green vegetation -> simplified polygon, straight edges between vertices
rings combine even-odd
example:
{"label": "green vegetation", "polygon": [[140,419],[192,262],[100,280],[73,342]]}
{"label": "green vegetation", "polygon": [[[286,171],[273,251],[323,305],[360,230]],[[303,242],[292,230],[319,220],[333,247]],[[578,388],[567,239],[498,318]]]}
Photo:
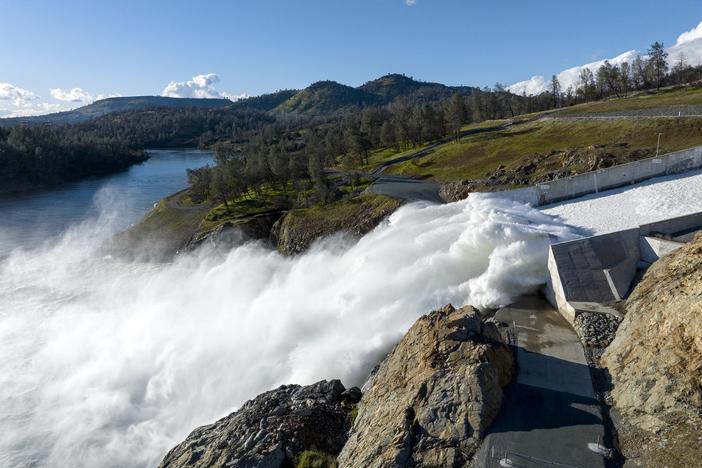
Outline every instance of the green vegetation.
{"label": "green vegetation", "polygon": [[188,190],[184,190],[159,201],[155,207],[139,222],[113,239],[115,247],[131,250],[136,246],[148,246],[151,254],[156,257],[173,253],[186,244],[194,233],[198,231],[210,207],[206,204],[196,204],[191,201]]}
{"label": "green vegetation", "polygon": [[365,193],[358,196],[341,200],[324,205],[318,205],[308,208],[297,209],[290,212],[296,222],[302,225],[312,227],[318,224],[327,224],[342,225],[346,223],[350,220],[358,219],[361,214],[372,218],[380,214],[391,212],[399,205],[398,201],[392,198],[386,196],[369,193]]}
{"label": "green vegetation", "polygon": [[204,231],[209,230],[229,220],[235,224],[246,221],[252,217],[272,212],[290,208],[293,198],[304,197],[310,192],[302,188],[296,189],[291,181],[286,184],[265,184],[256,192],[252,190],[233,199],[228,201],[227,206],[223,203],[217,205],[210,210],[205,217],[200,227]]}
{"label": "green vegetation", "polygon": [[338,464],[335,456],[313,449],[306,450],[294,458],[293,463],[295,468],[336,468]]}
{"label": "green vegetation", "polygon": [[537,154],[549,153],[554,151],[583,150],[594,145],[620,145],[623,158],[633,154],[639,154],[643,157],[651,156],[655,149],[658,132],[662,133],[660,153],[670,152],[702,144],[702,118],[651,118],[647,119],[579,120],[537,120],[511,126],[506,129],[472,135],[456,143],[449,143],[438,148],[426,157],[401,163],[388,169],[386,173],[417,176],[446,182],[481,178],[496,170],[500,166],[507,166],[528,160]]}
{"label": "green vegetation", "polygon": [[351,420],[351,425],[353,425],[358,415],[358,407],[356,404],[351,410],[349,414],[350,422]]}
{"label": "green vegetation", "polygon": [[581,104],[560,110],[559,112],[565,115],[574,114],[587,114],[648,109],[681,106],[698,105],[702,105],[702,88],[693,87],[661,89],[660,91],[642,91],[634,93],[629,96],[621,98],[613,98]]}
{"label": "green vegetation", "polygon": [[147,160],[145,153],[130,148],[126,142],[118,138],[108,138],[85,135],[71,128],[35,127],[18,126],[0,129],[0,181],[4,189],[22,188],[46,185],[69,181],[89,176],[102,175],[122,170],[133,164]]}

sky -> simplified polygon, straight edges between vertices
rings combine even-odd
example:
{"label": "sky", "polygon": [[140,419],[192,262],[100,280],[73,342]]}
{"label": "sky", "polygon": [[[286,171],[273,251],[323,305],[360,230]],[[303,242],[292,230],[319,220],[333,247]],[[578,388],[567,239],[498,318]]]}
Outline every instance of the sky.
{"label": "sky", "polygon": [[641,0],[594,0],[587,2],[492,0],[270,0],[190,1],[0,0],[0,116],[42,113],[76,107],[93,100],[114,95],[166,95],[234,98],[293,88],[301,88],[324,78],[355,86],[388,73],[400,72],[421,80],[457,85],[492,86],[497,82],[511,84],[537,76],[547,76],[578,65],[615,56],[629,50],[644,51],[654,39],[673,46],[681,33],[694,29],[702,20],[700,0],[657,1]]}

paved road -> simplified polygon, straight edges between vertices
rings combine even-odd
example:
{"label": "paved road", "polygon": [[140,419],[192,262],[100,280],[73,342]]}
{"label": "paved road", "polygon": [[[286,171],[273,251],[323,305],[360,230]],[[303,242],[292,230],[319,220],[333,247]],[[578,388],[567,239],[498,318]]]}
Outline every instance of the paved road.
{"label": "paved road", "polygon": [[631,119],[652,118],[665,118],[669,117],[673,118],[682,117],[702,117],[702,106],[698,105],[682,105],[678,106],[667,106],[651,108],[621,110],[601,112],[593,112],[585,114],[579,114],[575,113],[571,114],[554,111],[542,117],[542,120],[556,119],[565,120],[602,120],[627,118]]}
{"label": "paved road", "polygon": [[[375,178],[374,182],[367,190],[373,193],[385,195],[408,201],[429,201],[435,203],[444,203],[439,196],[440,183],[405,176],[385,175],[384,171],[389,167],[406,161],[420,158],[429,155],[437,148],[452,141],[455,137],[447,137],[439,141],[412,153],[388,160],[377,166],[369,173],[359,174],[366,177]],[[507,128],[513,122],[509,122],[504,124],[491,127],[462,131],[460,137]]]}
{"label": "paved road", "polygon": [[[454,136],[448,136],[438,141],[415,152],[385,161],[376,167],[370,172],[373,174],[381,174],[389,167],[410,160],[420,158],[432,153],[435,148],[451,142],[454,140]],[[504,129],[512,125],[512,121],[500,125],[489,127],[466,130],[460,133],[460,138],[471,135]]]}
{"label": "paved road", "polygon": [[[523,297],[515,304],[497,312],[496,317],[500,321],[516,325],[517,364],[518,368],[516,380],[507,388],[501,412],[489,430],[478,456],[478,467],[512,466],[517,467],[569,467],[592,468],[605,467],[605,457],[589,448],[588,444],[596,445],[599,438],[604,438],[605,432],[600,407],[593,390],[590,374],[581,345],[575,333],[566,320],[540,297]],[[501,461],[505,456],[510,462]]]}
{"label": "paved road", "polygon": [[427,201],[435,203],[444,203],[439,196],[440,184],[435,182],[416,179],[410,177],[381,175],[377,177],[373,184],[368,187],[367,191],[374,193],[408,201]]}

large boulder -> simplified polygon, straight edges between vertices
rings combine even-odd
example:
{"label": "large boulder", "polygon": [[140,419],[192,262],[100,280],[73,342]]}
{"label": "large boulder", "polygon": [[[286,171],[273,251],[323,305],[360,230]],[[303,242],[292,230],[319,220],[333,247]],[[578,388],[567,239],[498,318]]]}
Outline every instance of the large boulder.
{"label": "large boulder", "polygon": [[613,385],[611,393],[619,424],[619,431],[623,452],[630,460],[638,460],[640,466],[694,466],[702,457],[702,237],[698,236],[695,241],[662,258],[651,267],[626,301],[624,309],[626,314],[613,341],[603,355],[601,363],[610,373]]}
{"label": "large boulder", "polygon": [[485,430],[498,413],[502,400],[502,388],[511,380],[514,364],[511,350],[504,343],[495,325],[483,322],[479,312],[471,306],[456,310],[450,305],[420,318],[376,370],[364,387],[365,392],[348,441],[339,457],[340,467],[463,467],[476,451]]}
{"label": "large boulder", "polygon": [[159,466],[163,468],[190,467],[219,467],[240,468],[267,467],[276,468],[291,464],[301,458],[315,458],[323,462],[317,466],[324,466],[324,459],[330,465],[345,443],[352,421],[352,413],[362,393],[356,388],[346,390],[339,380],[319,382],[309,386],[285,385],[260,395],[244,404],[241,409],[214,423],[195,429],[186,440],[168,452]]}

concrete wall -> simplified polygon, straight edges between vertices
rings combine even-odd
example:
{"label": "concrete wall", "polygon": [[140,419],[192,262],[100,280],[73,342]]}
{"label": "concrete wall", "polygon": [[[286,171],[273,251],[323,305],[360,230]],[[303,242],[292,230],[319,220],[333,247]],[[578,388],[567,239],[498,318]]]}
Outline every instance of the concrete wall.
{"label": "concrete wall", "polygon": [[702,212],[643,225],[636,228],[554,244],[549,247],[548,265],[549,275],[543,294],[551,304],[558,308],[562,315],[572,323],[579,311],[584,307],[615,302],[626,297],[631,287],[640,260],[651,263],[664,254],[673,250],[682,243],[649,237],[652,232],[673,235],[686,234],[673,238],[677,240],[686,236],[690,236],[702,228]]}
{"label": "concrete wall", "polygon": [[658,260],[659,258],[676,250],[685,244],[683,243],[654,237],[644,236],[640,236],[640,253],[641,261],[646,263],[651,264]]}
{"label": "concrete wall", "polygon": [[[685,215],[656,222],[645,224],[639,227],[641,236],[647,236],[655,233],[666,234],[670,235],[672,237],[685,237],[686,232],[692,229],[699,228],[702,224],[702,213],[693,213],[695,214]],[[688,242],[691,238],[681,239]]]}
{"label": "concrete wall", "polygon": [[546,296],[563,314],[569,321],[573,321],[577,312],[572,305],[573,302],[587,303],[611,303],[619,300],[627,294],[639,261],[639,229],[633,229],[596,236],[550,245],[549,264],[550,275],[545,291]]}
{"label": "concrete wall", "polygon": [[639,182],[650,178],[702,168],[702,146],[663,155],[656,158],[651,158],[555,180],[551,182],[523,188],[498,192],[499,196],[535,206],[545,205]]}

